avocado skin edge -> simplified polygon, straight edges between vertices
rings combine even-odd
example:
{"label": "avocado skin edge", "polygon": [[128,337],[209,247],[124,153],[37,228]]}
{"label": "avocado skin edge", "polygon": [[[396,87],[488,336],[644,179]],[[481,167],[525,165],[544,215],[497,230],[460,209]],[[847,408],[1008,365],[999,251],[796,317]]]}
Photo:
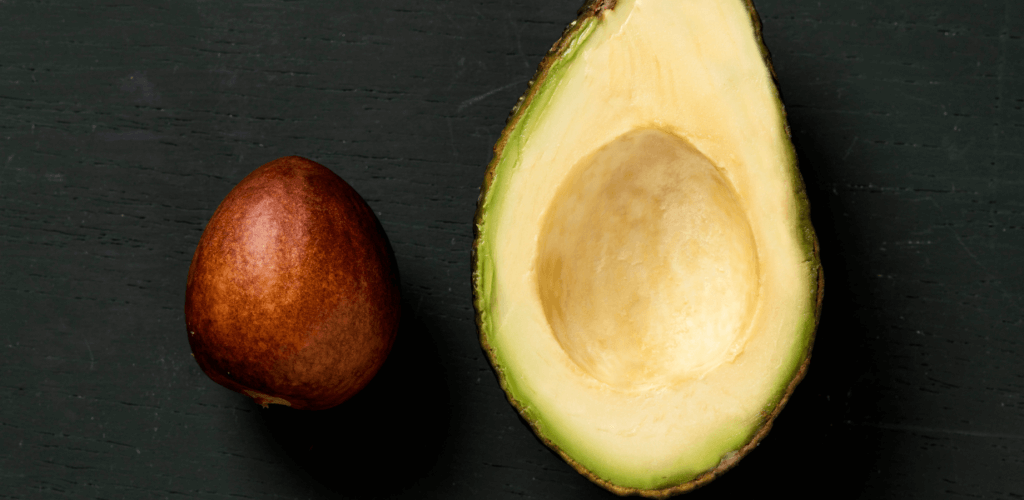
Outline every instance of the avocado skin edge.
{"label": "avocado skin edge", "polygon": [[484,333],[482,312],[477,305],[480,298],[477,293],[479,282],[477,249],[480,243],[485,201],[494,179],[496,169],[510,135],[539,91],[550,69],[569,46],[574,37],[589,19],[599,17],[605,10],[614,10],[618,0],[587,0],[577,13],[577,19],[569,24],[541,62],[533,78],[529,81],[526,93],[520,97],[506,121],[506,125],[493,149],[494,154],[485,172],[473,224],[474,236],[471,254],[471,283],[476,325],[481,345],[509,402],[542,443],[556,453],[579,473],[597,485],[621,496],[635,495],[653,498],[664,498],[694,490],[708,483],[733,467],[745,456],[752,451],[769,432],[774,421],[806,374],[810,363],[811,353],[821,315],[824,293],[824,277],[818,240],[811,224],[810,209],[805,186],[792,145],[792,136],[779,90],[778,79],[771,61],[771,56],[763,40],[761,20],[751,0],[742,0],[750,16],[754,36],[771,77],[792,156],[792,177],[795,189],[794,196],[800,209],[799,217],[805,245],[811,247],[812,268],[817,271],[814,317],[803,359],[777,403],[762,411],[762,424],[750,440],[743,447],[728,454],[713,468],[682,484],[659,489],[628,488],[613,484],[597,476],[573,459],[541,433],[536,422],[527,416],[524,405],[512,396],[507,386],[506,375]]}

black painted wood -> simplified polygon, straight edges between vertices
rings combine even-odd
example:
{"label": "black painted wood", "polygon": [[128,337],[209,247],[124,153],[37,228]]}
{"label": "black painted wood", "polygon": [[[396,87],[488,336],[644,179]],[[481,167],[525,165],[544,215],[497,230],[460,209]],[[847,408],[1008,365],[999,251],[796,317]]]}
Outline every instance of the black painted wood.
{"label": "black painted wood", "polygon": [[[471,222],[483,170],[505,118],[547,49],[575,15],[576,1],[414,1],[93,2],[4,0],[0,2],[0,451],[0,498],[607,498],[538,442],[508,405],[477,344],[469,289]],[[738,467],[690,498],[732,498],[774,490],[796,498],[1024,498],[1024,200],[1024,3],[1010,1],[890,0],[839,2],[760,0],[766,40],[772,51],[811,201],[826,271],[826,302],[811,370],[765,442]],[[404,320],[394,354],[368,389],[344,406],[318,414],[264,409],[206,379],[189,356],[182,311],[186,271],[203,228],[219,201],[245,174],[266,161],[291,153],[328,165],[358,189],[378,213],[395,247],[404,283]]]}

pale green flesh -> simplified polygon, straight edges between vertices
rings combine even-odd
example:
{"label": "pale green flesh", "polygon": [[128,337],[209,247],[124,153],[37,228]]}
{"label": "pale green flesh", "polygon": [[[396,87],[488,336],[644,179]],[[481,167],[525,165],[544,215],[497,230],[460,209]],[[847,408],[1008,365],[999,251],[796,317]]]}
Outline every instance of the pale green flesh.
{"label": "pale green flesh", "polygon": [[[717,466],[723,458],[748,443],[780,401],[807,354],[814,329],[817,264],[806,206],[779,102],[754,42],[750,21],[740,2],[721,10],[731,29],[746,33],[743,57],[757,58],[757,66],[746,62],[738,80],[743,85],[760,78],[752,112],[735,119],[726,111],[708,121],[729,124],[752,122],[756,131],[738,131],[722,126],[687,127],[690,122],[640,111],[619,120],[623,113],[612,114],[608,134],[584,133],[590,144],[572,136],[571,130],[587,128],[590,121],[567,119],[564,111],[577,103],[566,88],[586,88],[584,66],[596,64],[586,58],[598,59],[610,33],[619,33],[632,20],[628,15],[638,2],[621,1],[612,14],[603,19],[588,18],[574,33],[568,49],[550,66],[539,89],[513,122],[480,208],[474,287],[482,335],[505,389],[537,433],[595,476],[619,487],[654,490],[682,484]],[[568,172],[576,162],[536,153],[568,144],[566,158],[582,158],[626,133],[654,125],[693,144],[734,183],[740,206],[752,220],[761,260],[769,263],[760,280],[768,280],[768,294],[779,301],[761,300],[748,311],[753,316],[753,355],[740,346],[739,361],[714,359],[725,367],[700,376],[687,371],[676,385],[661,382],[644,393],[627,379],[601,375],[564,349],[574,341],[559,340],[549,324],[530,274],[535,272],[538,231],[561,182],[554,172]],[[703,405],[719,392],[739,402],[735,411],[725,409],[721,419],[709,418],[687,404]],[[759,355],[761,332],[781,332],[786,348]],[[670,420],[689,411],[698,417],[699,440],[671,430],[689,424]],[[685,442],[681,449],[656,450],[648,461],[644,454],[658,436],[657,426],[667,426],[666,447]],[[715,386],[716,380],[734,381],[757,376],[757,389],[733,391],[731,385]],[[753,141],[755,153],[730,157],[730,146]],[[616,420],[615,407],[631,413],[602,431],[602,422]],[[630,428],[640,437],[635,450],[628,450]],[[643,9],[662,8],[661,1],[643,1]],[[553,178],[530,182],[519,179],[545,175]],[[562,142],[548,138],[567,129]],[[688,74],[675,83],[686,90]],[[531,223],[539,227],[534,232],[521,228]],[[758,215],[772,212],[781,206],[779,216]],[[700,9],[708,10],[707,1],[698,1]],[[564,380],[568,388],[551,388]],[[763,197],[757,189],[773,190]],[[743,376],[746,364],[754,371]],[[698,102],[688,108],[703,110]],[[757,173],[767,164],[768,174]],[[747,360],[762,356],[763,363]],[[710,93],[719,91],[712,81]],[[783,256],[775,264],[776,251]]]}

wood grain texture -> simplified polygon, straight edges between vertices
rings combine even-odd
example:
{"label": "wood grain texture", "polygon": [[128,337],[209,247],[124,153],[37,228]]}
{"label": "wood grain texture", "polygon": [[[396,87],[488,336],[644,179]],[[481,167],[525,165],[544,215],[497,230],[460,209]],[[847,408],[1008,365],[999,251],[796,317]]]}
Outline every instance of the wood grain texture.
{"label": "wood grain texture", "polygon": [[[537,441],[506,401],[478,346],[470,300],[471,224],[483,171],[507,115],[547,50],[575,14],[579,2],[409,1],[105,2],[3,0],[0,14],[0,320],[0,498],[607,498]],[[1024,188],[1024,3],[1009,1],[914,0],[839,2],[760,0],[757,4],[789,114],[829,282],[810,372],[762,445],[733,470],[689,498],[731,498],[776,485],[795,498],[1020,498],[1024,495]],[[368,200],[393,243],[403,281],[404,317],[394,352],[369,388],[338,409],[317,413],[264,409],[206,379],[189,355],[183,316],[185,277],[199,237],[218,203],[243,176],[268,160],[295,153],[331,167]]]}

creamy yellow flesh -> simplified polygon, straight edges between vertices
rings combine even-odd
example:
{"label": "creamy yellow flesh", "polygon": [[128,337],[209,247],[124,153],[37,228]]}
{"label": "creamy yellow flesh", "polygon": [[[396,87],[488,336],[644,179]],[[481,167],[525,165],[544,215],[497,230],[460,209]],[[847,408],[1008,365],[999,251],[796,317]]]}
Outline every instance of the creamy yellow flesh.
{"label": "creamy yellow flesh", "polygon": [[598,477],[624,487],[654,489],[689,481],[747,442],[780,397],[802,360],[813,328],[816,265],[810,253],[806,211],[778,98],[754,37],[750,17],[740,0],[620,0],[616,8],[580,28],[574,45],[549,73],[542,89],[510,134],[483,206],[475,284],[483,331],[509,392],[541,434]]}
{"label": "creamy yellow flesh", "polygon": [[706,158],[679,137],[657,129],[641,129],[619,138],[574,166],[560,186],[540,233],[536,267],[539,296],[552,332],[567,355],[589,375],[618,389],[651,390],[693,379],[736,357],[741,350],[757,298],[758,278],[757,254],[752,232],[730,184]]}

